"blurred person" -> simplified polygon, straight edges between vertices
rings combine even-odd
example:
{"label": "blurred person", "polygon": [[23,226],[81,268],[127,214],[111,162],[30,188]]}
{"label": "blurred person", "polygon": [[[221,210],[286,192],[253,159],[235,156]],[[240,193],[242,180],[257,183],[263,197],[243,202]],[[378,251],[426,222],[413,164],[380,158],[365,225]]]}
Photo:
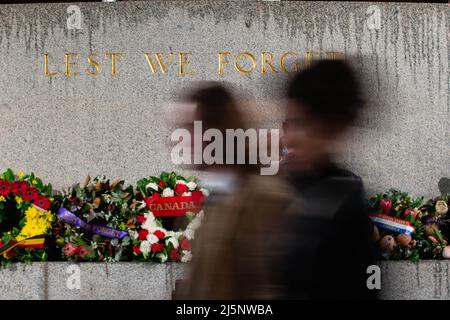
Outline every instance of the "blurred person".
{"label": "blurred person", "polygon": [[[293,199],[288,185],[281,179],[271,176],[259,176],[258,165],[220,164],[204,165],[196,165],[196,168],[207,172],[204,185],[210,187],[212,191],[205,206],[205,219],[193,242],[193,259],[190,264],[187,278],[176,286],[174,299],[269,299],[279,296],[277,284],[274,282],[270,268],[271,255],[268,249],[278,239],[274,232],[281,212],[286,211]],[[185,111],[185,127],[192,129],[193,121],[202,121],[203,132],[211,128],[217,129],[225,135],[225,129],[246,129],[246,124],[237,101],[229,90],[223,86],[215,83],[208,83],[190,93],[185,102],[191,105],[191,112]],[[224,160],[229,151],[224,146],[223,154]],[[237,157],[237,150],[235,146],[233,157]],[[247,143],[246,148],[247,157],[250,147]]]}
{"label": "blurred person", "polygon": [[321,60],[298,74],[292,79],[287,89],[287,109],[286,118],[283,124],[283,141],[287,150],[282,162],[282,169],[287,179],[301,196],[302,205],[292,207],[286,212],[284,233],[279,250],[284,263],[275,265],[272,270],[279,276],[278,282],[283,288],[280,298],[295,299],[370,299],[376,297],[376,293],[367,289],[366,281],[369,275],[365,272],[368,266],[376,263],[374,247],[371,238],[373,227],[366,211],[365,194],[362,179],[333,162],[333,157],[339,147],[340,139],[348,130],[354,122],[363,106],[363,101],[359,81],[348,63],[341,60]]}

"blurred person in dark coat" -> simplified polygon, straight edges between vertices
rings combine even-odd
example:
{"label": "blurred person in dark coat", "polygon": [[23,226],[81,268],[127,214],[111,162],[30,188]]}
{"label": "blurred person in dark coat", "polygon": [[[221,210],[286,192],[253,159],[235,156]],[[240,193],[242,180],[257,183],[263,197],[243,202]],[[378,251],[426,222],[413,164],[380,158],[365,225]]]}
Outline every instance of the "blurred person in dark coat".
{"label": "blurred person in dark coat", "polygon": [[286,119],[283,125],[284,132],[283,139],[287,153],[282,162],[282,170],[297,192],[301,195],[302,205],[292,207],[286,212],[284,229],[278,250],[283,263],[274,262],[273,272],[279,276],[278,282],[283,288],[280,298],[295,299],[313,299],[318,298],[341,299],[371,299],[376,297],[376,292],[368,290],[366,283],[368,275],[366,271],[368,266],[376,263],[374,248],[371,238],[373,228],[366,210],[364,187],[361,178],[349,171],[343,169],[333,162],[333,157],[339,146],[340,139],[348,130],[354,122],[363,105],[361,89],[358,79],[348,63],[341,60],[323,60],[296,75],[287,87],[287,110]]}
{"label": "blurred person in dark coat", "polygon": [[[195,168],[206,171],[203,184],[212,190],[204,209],[205,218],[193,243],[193,259],[189,266],[188,276],[176,286],[174,299],[270,299],[280,295],[279,288],[270,268],[273,259],[271,249],[278,240],[277,226],[282,220],[281,214],[289,207],[293,200],[292,189],[283,179],[272,176],[260,176],[257,165],[241,164],[214,164],[210,165],[200,165]],[[216,83],[210,83],[191,92],[185,102],[191,105],[191,112],[185,112],[185,127],[189,127],[196,121],[202,121],[203,131],[213,128],[218,129],[225,136],[225,129],[246,129],[246,123],[236,100],[228,89]],[[223,154],[224,160],[230,151],[224,148]],[[248,157],[249,145],[246,145],[246,152]],[[234,156],[237,157],[237,150],[234,148]]]}

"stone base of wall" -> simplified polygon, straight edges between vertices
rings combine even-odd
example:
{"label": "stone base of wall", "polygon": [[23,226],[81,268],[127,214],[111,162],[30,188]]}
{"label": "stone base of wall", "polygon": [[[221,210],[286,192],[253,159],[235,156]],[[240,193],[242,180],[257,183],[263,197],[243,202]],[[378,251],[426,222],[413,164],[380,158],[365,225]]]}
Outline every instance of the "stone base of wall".
{"label": "stone base of wall", "polygon": [[[12,264],[7,268],[0,269],[0,299],[50,299],[74,300],[83,299],[117,299],[121,300],[130,299],[164,300],[171,299],[176,280],[182,279],[186,265],[177,263],[158,264],[150,263],[88,263],[48,262],[46,263],[20,264]],[[425,260],[417,264],[405,261],[393,262],[380,262],[381,272],[381,291],[380,298],[389,300],[406,299],[450,299],[450,261]],[[77,281],[79,275],[79,288]]]}
{"label": "stone base of wall", "polygon": [[382,277],[381,280],[381,299],[392,300],[418,300],[422,299],[443,300],[450,300],[450,260],[424,260],[416,264],[406,261],[386,261],[380,263]]}
{"label": "stone base of wall", "polygon": [[44,263],[23,264],[17,263],[7,268],[0,269],[0,299],[47,299],[51,300],[106,299],[115,299],[122,300],[131,299],[164,300],[171,299],[175,285],[175,281],[182,278],[186,265],[177,263],[158,264],[150,263],[87,263],[48,262]]}

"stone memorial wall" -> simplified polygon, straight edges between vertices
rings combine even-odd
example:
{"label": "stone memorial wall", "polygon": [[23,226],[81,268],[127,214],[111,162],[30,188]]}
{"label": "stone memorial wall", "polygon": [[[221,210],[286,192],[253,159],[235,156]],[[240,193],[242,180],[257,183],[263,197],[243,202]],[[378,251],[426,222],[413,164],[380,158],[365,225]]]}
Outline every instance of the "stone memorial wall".
{"label": "stone memorial wall", "polygon": [[144,176],[178,168],[170,160],[170,135],[174,128],[174,112],[168,106],[182,89],[199,80],[227,81],[249,98],[245,110],[258,128],[279,128],[283,110],[278,101],[282,87],[290,73],[321,57],[347,56],[353,60],[363,76],[367,89],[368,109],[343,145],[340,157],[347,166],[363,177],[370,193],[393,187],[419,195],[437,195],[439,178],[450,176],[448,80],[448,8],[447,4],[232,1],[140,1],[109,3],[39,4],[0,5],[0,88],[0,168],[10,167],[34,172],[57,187],[67,187],[89,173],[125,178],[131,183]]}

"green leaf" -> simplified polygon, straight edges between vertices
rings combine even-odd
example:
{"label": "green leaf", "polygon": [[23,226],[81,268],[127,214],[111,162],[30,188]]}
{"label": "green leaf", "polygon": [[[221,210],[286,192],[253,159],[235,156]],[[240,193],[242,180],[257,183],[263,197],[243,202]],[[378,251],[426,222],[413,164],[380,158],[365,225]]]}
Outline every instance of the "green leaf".
{"label": "green leaf", "polygon": [[13,182],[15,180],[15,176],[13,171],[9,168],[4,172],[5,173],[3,175],[4,179],[10,182]]}

